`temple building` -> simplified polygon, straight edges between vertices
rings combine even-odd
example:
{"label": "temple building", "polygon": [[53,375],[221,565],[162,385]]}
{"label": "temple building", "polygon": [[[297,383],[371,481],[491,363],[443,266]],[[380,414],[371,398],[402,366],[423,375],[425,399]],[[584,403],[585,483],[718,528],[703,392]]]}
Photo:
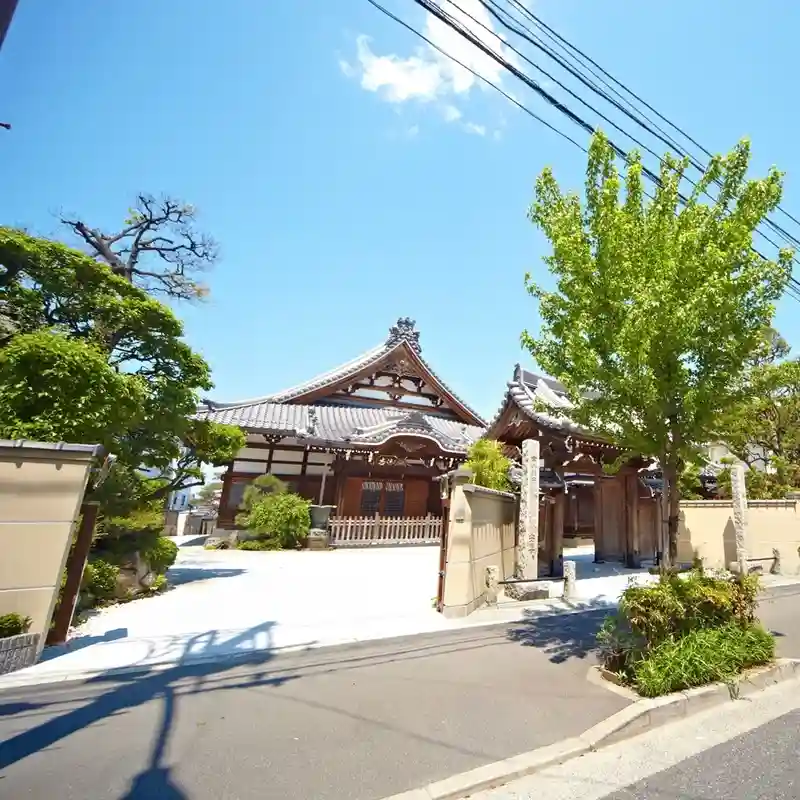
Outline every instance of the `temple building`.
{"label": "temple building", "polygon": [[414,321],[402,317],[390,330],[388,338],[381,344],[344,364],[297,386],[252,400],[228,403],[204,401],[198,416],[238,426],[246,433],[246,444],[224,475],[218,522],[220,527],[232,527],[247,484],[260,474],[271,473],[286,482],[292,490],[315,503],[336,506],[336,517],[441,517],[442,509],[438,483],[433,479],[464,462],[468,447],[485,432],[486,422],[443,382],[423,357]]}
{"label": "temple building", "polygon": [[657,545],[657,513],[655,493],[641,478],[645,463],[638,459],[630,460],[612,474],[607,474],[602,467],[613,462],[622,454],[614,444],[585,430],[569,419],[570,402],[565,389],[559,382],[533,374],[517,366],[498,411],[487,427],[485,435],[502,443],[507,455],[514,460],[520,460],[522,443],[527,439],[537,439],[540,444],[540,485],[542,493],[539,522],[540,564],[543,574],[558,575],[565,537],[587,538],[593,541],[596,560],[623,561],[632,567],[655,556]]}

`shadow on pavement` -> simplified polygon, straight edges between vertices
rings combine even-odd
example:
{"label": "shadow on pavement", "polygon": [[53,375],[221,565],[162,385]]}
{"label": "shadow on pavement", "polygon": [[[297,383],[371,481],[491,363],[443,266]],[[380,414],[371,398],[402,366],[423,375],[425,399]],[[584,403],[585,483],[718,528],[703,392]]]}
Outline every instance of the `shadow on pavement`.
{"label": "shadow on pavement", "polygon": [[108,631],[104,635],[86,636],[76,636],[64,644],[49,646],[44,649],[38,663],[47,662],[71,652],[77,651],[89,646],[100,643],[116,641],[127,638],[128,634],[128,628],[118,628]]}
{"label": "shadow on pavement", "polygon": [[171,588],[194,582],[222,578],[235,577],[244,574],[245,570],[237,568],[212,568],[197,567],[191,568],[173,567],[168,570],[168,577]]}
{"label": "shadow on pavement", "polygon": [[[171,783],[169,770],[161,765],[176,712],[175,683],[193,678],[192,686],[181,688],[181,694],[190,694],[204,690],[204,680],[245,664],[256,666],[268,662],[275,653],[269,643],[267,648],[241,658],[186,664],[184,659],[168,669],[147,668],[124,674],[104,674],[91,679],[85,683],[114,682],[115,686],[81,706],[70,710],[5,740],[0,751],[0,770],[49,747],[92,724],[160,697],[164,704],[162,717],[147,769],[133,779],[131,789],[121,800],[156,798],[179,800],[187,796]],[[193,656],[214,655],[222,650],[223,644],[216,642],[216,632],[210,631],[187,642],[184,652]],[[260,635],[266,634],[271,644],[274,622],[268,622],[243,632],[224,643],[226,651],[255,642]],[[256,672],[248,676],[247,686],[281,686],[294,676],[278,675],[267,677],[264,673]],[[0,706],[0,715],[20,713],[36,705],[28,703],[14,703]],[[233,683],[219,688],[235,688],[241,684]]]}
{"label": "shadow on pavement", "polygon": [[525,621],[510,626],[507,633],[508,638],[523,645],[541,649],[553,663],[562,663],[570,659],[585,659],[593,655],[596,648],[596,636],[605,617],[614,610],[603,602],[587,604],[587,612],[569,615],[541,616],[532,611],[525,610]]}

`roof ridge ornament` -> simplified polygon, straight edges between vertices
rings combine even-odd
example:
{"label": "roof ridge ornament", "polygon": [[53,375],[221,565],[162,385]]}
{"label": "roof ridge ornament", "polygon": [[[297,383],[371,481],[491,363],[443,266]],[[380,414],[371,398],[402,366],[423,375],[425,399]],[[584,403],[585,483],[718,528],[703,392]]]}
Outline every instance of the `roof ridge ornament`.
{"label": "roof ridge ornament", "polygon": [[415,328],[415,320],[408,317],[402,317],[397,320],[396,324],[391,327],[386,342],[386,347],[393,347],[401,343],[406,342],[417,354],[421,353],[421,346],[419,342],[420,333]]}

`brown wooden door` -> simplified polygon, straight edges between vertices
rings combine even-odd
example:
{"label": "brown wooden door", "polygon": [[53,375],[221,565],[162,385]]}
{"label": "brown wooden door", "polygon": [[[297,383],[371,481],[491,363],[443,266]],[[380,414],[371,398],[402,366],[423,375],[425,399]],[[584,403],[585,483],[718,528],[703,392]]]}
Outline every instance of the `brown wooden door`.
{"label": "brown wooden door", "polygon": [[342,499],[342,507],[340,512],[340,516],[349,517],[360,516],[361,492],[362,479],[350,477],[346,479]]}
{"label": "brown wooden door", "polygon": [[407,480],[405,483],[405,502],[404,515],[408,517],[423,517],[427,515],[429,486],[428,481],[422,480]]}
{"label": "brown wooden door", "polygon": [[603,529],[603,556],[608,560],[623,560],[625,553],[626,509],[624,491],[624,479],[617,475],[614,479],[604,479],[602,497]]}

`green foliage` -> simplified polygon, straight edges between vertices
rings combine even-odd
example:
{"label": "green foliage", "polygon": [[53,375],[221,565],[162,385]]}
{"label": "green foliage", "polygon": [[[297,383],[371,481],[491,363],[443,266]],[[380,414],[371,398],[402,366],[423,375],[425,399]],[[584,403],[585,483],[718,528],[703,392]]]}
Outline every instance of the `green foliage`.
{"label": "green foliage", "polygon": [[118,564],[128,560],[136,553],[142,553],[155,546],[164,530],[164,516],[163,503],[158,500],[140,500],[140,507],[134,509],[126,516],[107,516],[100,520],[96,527],[94,547],[95,552],[102,554],[106,559]]}
{"label": "green foliage", "polygon": [[[731,633],[734,628],[744,632],[756,630],[756,609],[759,586],[758,576],[719,577],[707,574],[699,567],[685,574],[665,573],[657,583],[647,586],[630,586],[623,593],[617,613],[606,618],[598,636],[603,664],[650,697],[658,686],[675,686],[690,679],[696,682],[686,685],[699,685],[720,679],[718,675],[743,659],[746,666],[763,662],[758,648],[749,653],[737,649],[754,641],[758,643],[758,635]],[[716,660],[707,654],[713,641],[720,645]],[[708,631],[721,631],[715,639]],[[702,674],[703,662],[709,668]]]}
{"label": "green foliage", "polygon": [[[735,456],[750,467],[761,467],[749,471],[748,482],[753,499],[783,498],[787,492],[800,487],[800,362],[796,359],[779,362],[772,361],[776,348],[772,347],[769,358],[760,358],[747,375],[747,393],[721,417],[718,426],[718,436]],[[789,347],[784,344],[777,352],[786,356]],[[729,484],[729,474],[722,479]]]}
{"label": "green foliage", "polygon": [[258,503],[266,496],[272,494],[282,494],[288,491],[287,485],[276,476],[269,474],[259,476],[246,487],[244,491],[242,501],[240,507],[243,512],[242,523],[237,518],[237,522],[247,527],[247,516],[254,506]]}
{"label": "green foliage", "polygon": [[116,597],[117,579],[120,571],[118,566],[100,558],[93,558],[86,566],[82,579],[81,588],[82,592],[81,605],[83,609],[112,601]]}
{"label": "green foliage", "polygon": [[277,538],[259,537],[260,538],[247,540],[242,542],[237,545],[237,549],[247,551],[273,551],[282,549],[280,542]]}
{"label": "green foliage", "polygon": [[[763,259],[751,247],[754,229],[780,202],[783,175],[773,168],[764,179],[747,180],[751,146],[744,140],[727,157],[714,157],[685,205],[680,198],[681,182],[689,161],[664,156],[653,202],[645,199],[640,155],[631,154],[623,178],[616,167],[616,154],[606,137],[599,132],[592,140],[588,163],[584,207],[577,195],[563,193],[549,168],[539,176],[530,216],[551,242],[553,253],[544,259],[557,283],[553,292],[525,277],[529,293],[538,299],[542,328],[538,338],[523,332],[522,341],[542,368],[565,384],[576,407],[569,412],[576,422],[615,441],[623,451],[658,458],[663,469],[669,509],[669,548],[664,547],[664,564],[673,558],[677,539],[678,473],[700,446],[714,438],[719,416],[745,395],[747,366],[764,348],[764,332],[771,325],[775,303],[783,292],[791,271],[792,251],[782,250],[776,262]],[[702,202],[711,186],[717,199],[708,206]]]}
{"label": "green foliage", "polygon": [[508,473],[512,463],[503,453],[501,444],[497,441],[486,439],[480,439],[471,445],[468,451],[468,458],[463,467],[472,471],[474,484],[501,491],[507,491],[511,488]]}
{"label": "green foliage", "polygon": [[142,557],[148,561],[152,571],[162,576],[175,562],[177,558],[179,549],[176,543],[168,537],[162,537],[158,538],[152,546],[142,552]]}
{"label": "green foliage", "polygon": [[696,464],[687,462],[678,477],[679,483],[680,498],[687,500],[694,500],[702,498],[701,490],[702,486],[700,479],[700,467]]}
{"label": "green foliage", "polygon": [[646,697],[654,697],[720,681],[729,682],[745,669],[768,663],[775,658],[775,641],[773,635],[757,624],[746,625],[728,624],[722,627],[692,630],[687,635],[675,640],[667,640],[654,649],[647,657],[637,662],[633,669],[634,680],[638,693]]}
{"label": "green foliage", "polygon": [[275,541],[279,548],[288,549],[296,547],[304,542],[310,529],[310,502],[291,492],[273,492],[262,496],[253,504],[248,512],[240,516],[248,529],[257,534],[259,539]]}
{"label": "green foliage", "polygon": [[[0,437],[31,436],[41,439],[102,443],[119,458],[113,471],[94,498],[101,502],[103,515],[123,517],[157,499],[164,499],[172,490],[202,484],[201,463],[228,463],[245,441],[240,429],[194,418],[200,393],[212,387],[207,363],[183,341],[183,326],[171,310],[100,261],[57,242],[33,237],[15,229],[0,227],[0,304],[14,310],[14,333],[0,342]],[[138,472],[142,466],[156,469],[159,478],[147,478]]]}
{"label": "green foliage", "polygon": [[24,438],[42,441],[60,441],[101,443],[108,446],[137,420],[147,386],[139,376],[121,373],[109,364],[103,351],[95,343],[67,338],[64,334],[41,330],[16,336],[0,352],[0,438]]}
{"label": "green foliage", "polygon": [[[753,467],[747,467],[745,471],[745,480],[748,498],[752,500],[777,499],[784,499],[789,492],[797,491],[800,486],[800,466],[788,463],[783,459],[774,457],[769,459],[770,465],[774,471],[769,472]],[[726,466],[720,472],[717,478],[720,496],[724,498],[732,497],[731,482],[731,466]]]}
{"label": "green foliage", "polygon": [[223,485],[221,481],[212,481],[203,485],[198,492],[198,498],[201,502],[208,503],[212,502],[214,499],[215,493],[221,490]]}
{"label": "green foliage", "polygon": [[0,616],[0,639],[10,637],[27,633],[32,623],[31,618],[17,613],[9,613]]}
{"label": "green foliage", "polygon": [[157,574],[149,590],[150,594],[156,594],[164,592],[168,587],[168,582],[166,576],[162,574]]}

